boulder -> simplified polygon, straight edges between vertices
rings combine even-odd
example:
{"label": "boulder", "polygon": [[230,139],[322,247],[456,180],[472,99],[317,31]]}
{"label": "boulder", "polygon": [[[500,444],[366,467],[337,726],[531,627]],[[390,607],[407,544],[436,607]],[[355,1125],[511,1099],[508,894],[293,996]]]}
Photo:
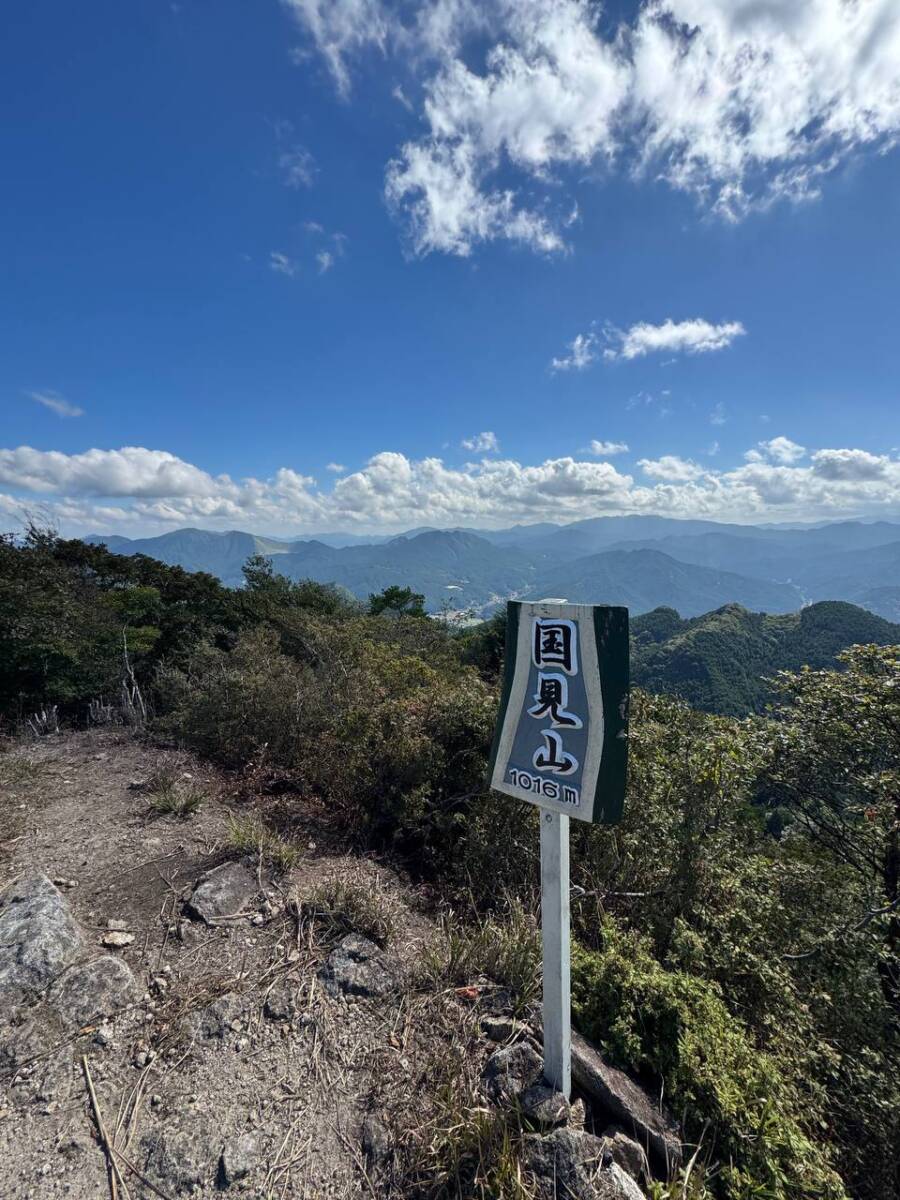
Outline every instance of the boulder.
{"label": "boulder", "polygon": [[192,893],[188,905],[189,912],[207,923],[211,923],[220,918],[229,917],[244,912],[256,895],[258,888],[256,879],[244,865],[238,862],[228,862],[210,871],[199,880]]}
{"label": "boulder", "polygon": [[17,1003],[44,990],[82,952],[82,941],[79,929],[63,896],[46,875],[36,874],[22,878],[11,885],[0,900],[0,1012],[10,1012]]}
{"label": "boulder", "polygon": [[482,1071],[482,1080],[485,1092],[492,1101],[499,1104],[516,1102],[531,1085],[537,1083],[542,1074],[542,1060],[537,1051],[528,1042],[519,1042],[495,1051],[488,1059]]}
{"label": "boulder", "polygon": [[587,1040],[573,1031],[572,1036],[572,1077],[577,1086],[611,1116],[655,1159],[668,1178],[682,1162],[681,1142],[677,1125],[656,1103],[644,1088],[623,1071],[611,1066]]}
{"label": "boulder", "polygon": [[[683,1162],[679,1127],[667,1112],[657,1103],[646,1089],[628,1074],[608,1064],[599,1051],[574,1030],[571,1035],[572,1055],[571,1069],[573,1083],[644,1148],[658,1166],[658,1173],[669,1179]],[[538,1005],[532,1017],[536,1033],[542,1035],[542,1016]]]}
{"label": "boulder", "polygon": [[76,1029],[96,1023],[125,1007],[136,999],[137,987],[132,971],[122,959],[109,955],[103,955],[87,963],[69,968],[53,986],[49,999],[67,1028]]}
{"label": "boulder", "polygon": [[372,941],[356,933],[351,933],[334,949],[317,974],[327,993],[333,997],[343,993],[350,996],[370,997],[383,996],[395,990],[399,982],[397,968],[384,952]]}

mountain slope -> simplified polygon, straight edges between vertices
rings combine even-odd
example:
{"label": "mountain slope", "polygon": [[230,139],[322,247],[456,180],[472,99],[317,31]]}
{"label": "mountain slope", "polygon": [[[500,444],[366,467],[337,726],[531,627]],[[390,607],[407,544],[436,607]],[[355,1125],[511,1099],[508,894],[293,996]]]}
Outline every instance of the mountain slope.
{"label": "mountain slope", "polygon": [[797,608],[801,602],[800,594],[792,585],[753,579],[737,574],[683,563],[657,551],[647,550],[624,551],[613,550],[560,565],[540,575],[528,593],[531,598],[553,595],[566,598],[569,602],[625,605],[638,615],[665,604],[687,615],[694,616],[732,602],[767,611],[787,612]]}
{"label": "mountain slope", "polygon": [[764,679],[780,670],[795,670],[805,665],[818,669],[833,666],[836,654],[851,645],[863,643],[900,644],[900,627],[847,602],[822,602],[785,615],[766,615],[732,604],[691,620],[684,620],[669,608],[661,608],[632,620],[632,677],[635,684],[650,691],[674,693],[689,701],[695,707],[736,717],[762,710],[773,695]]}

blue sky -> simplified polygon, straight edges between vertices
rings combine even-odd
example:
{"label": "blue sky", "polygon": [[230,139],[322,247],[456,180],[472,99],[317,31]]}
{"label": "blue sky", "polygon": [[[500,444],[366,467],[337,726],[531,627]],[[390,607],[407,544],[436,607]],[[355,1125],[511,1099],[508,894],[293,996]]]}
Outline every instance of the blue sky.
{"label": "blue sky", "polygon": [[38,0],[9,10],[0,53],[4,352],[0,361],[0,511],[11,528],[24,508],[46,512],[68,532],[152,533],[186,524],[280,532],[559,520],[632,511],[746,521],[900,515],[898,277],[900,273],[900,14],[893,0],[802,0],[736,5],[730,0],[661,0],[656,7],[568,0],[432,0],[416,5],[378,0],[241,0],[68,4]]}

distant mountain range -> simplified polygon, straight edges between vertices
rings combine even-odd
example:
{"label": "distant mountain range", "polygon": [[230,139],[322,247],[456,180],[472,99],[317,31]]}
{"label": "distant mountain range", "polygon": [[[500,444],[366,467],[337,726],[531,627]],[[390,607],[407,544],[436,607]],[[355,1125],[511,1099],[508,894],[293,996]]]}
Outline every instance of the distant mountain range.
{"label": "distant mountain range", "polygon": [[507,597],[534,598],[551,595],[577,602],[625,604],[637,615],[665,604],[688,619],[732,603],[769,613],[789,613],[817,600],[848,600],[888,620],[900,619],[900,523],[851,521],[802,527],[752,526],[658,517],[629,516],[593,518],[562,526],[545,523],[499,530],[413,530],[399,537],[366,539],[341,532],[307,540],[287,541],[235,531],[221,533],[186,528],[148,539],[93,536],[86,540],[105,543],[116,553],[145,554],[185,569],[208,571],[232,586],[242,583],[241,566],[252,553],[271,556],[278,571],[294,579],[307,578],[340,584],[361,598],[395,583],[425,594],[429,611],[471,609],[484,616]]}
{"label": "distant mountain range", "polygon": [[900,626],[846,602],[818,602],[796,613],[777,615],[749,612],[734,603],[693,619],[683,619],[672,608],[660,608],[632,620],[632,682],[649,691],[676,694],[700,709],[739,717],[764,708],[774,694],[766,679],[780,670],[796,670],[805,665],[815,669],[833,667],[836,654],[854,644],[900,644]]}

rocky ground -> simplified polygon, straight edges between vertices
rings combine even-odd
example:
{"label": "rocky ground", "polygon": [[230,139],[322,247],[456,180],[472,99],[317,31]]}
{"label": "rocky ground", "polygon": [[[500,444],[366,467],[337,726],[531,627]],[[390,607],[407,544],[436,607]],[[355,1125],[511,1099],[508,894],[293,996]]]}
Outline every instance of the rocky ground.
{"label": "rocky ground", "polygon": [[380,1197],[463,1193],[473,1162],[457,1162],[455,1181],[446,1167],[449,1130],[461,1113],[525,1112],[520,1171],[525,1195],[638,1200],[651,1170],[664,1175],[681,1151],[674,1130],[643,1092],[582,1044],[574,1073],[589,1102],[570,1105],[540,1084],[539,1029],[513,1020],[491,987],[443,988],[424,968],[439,932],[420,894],[387,866],[345,851],[324,814],[298,796],[282,796],[269,807],[293,812],[291,842],[270,841],[240,786],[188,756],[164,751],[121,732],[108,730],[48,737],[0,754],[0,1195],[7,1197],[134,1197],[231,1194],[258,1197]]}

